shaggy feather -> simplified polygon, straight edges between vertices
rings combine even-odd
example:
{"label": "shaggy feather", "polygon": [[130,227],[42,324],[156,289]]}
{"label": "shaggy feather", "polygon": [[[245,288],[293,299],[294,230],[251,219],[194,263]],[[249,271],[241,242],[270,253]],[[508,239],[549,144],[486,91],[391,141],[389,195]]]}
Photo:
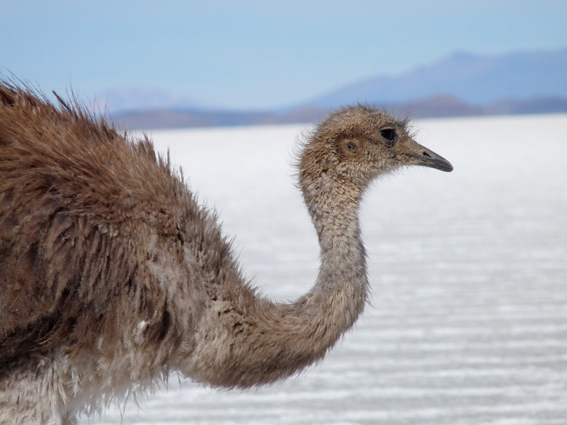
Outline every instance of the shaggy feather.
{"label": "shaggy feather", "polygon": [[[299,183],[318,235],[321,248],[321,266],[315,286],[296,302],[279,305],[258,296],[243,277],[228,240],[223,236],[215,214],[199,205],[179,174],[173,171],[168,159],[156,154],[149,138],[134,139],[89,113],[75,101],[69,103],[59,98],[59,107],[31,89],[0,81],[0,423],[72,425],[80,412],[91,412],[113,399],[121,399],[129,393],[153,387],[173,371],[212,386],[244,388],[267,383],[292,375],[322,358],[363,311],[368,292],[365,251],[360,236],[357,207],[366,188],[376,176],[405,165],[424,165],[449,170],[449,163],[413,141],[406,131],[406,123],[368,106],[341,108],[320,124],[303,147],[299,165]],[[382,134],[395,134],[395,140],[385,140]]]}

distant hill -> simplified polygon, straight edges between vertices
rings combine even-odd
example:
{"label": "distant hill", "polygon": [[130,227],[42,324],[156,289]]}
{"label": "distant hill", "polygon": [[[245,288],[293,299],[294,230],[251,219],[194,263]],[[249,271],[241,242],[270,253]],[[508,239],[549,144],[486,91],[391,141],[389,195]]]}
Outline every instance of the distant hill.
{"label": "distant hill", "polygon": [[191,108],[196,109],[203,106],[189,98],[154,89],[139,87],[117,87],[108,90],[101,96],[95,100],[95,107],[101,110],[108,110],[114,113],[122,113],[135,110],[140,111],[153,111],[163,109],[187,109]]}
{"label": "distant hill", "polygon": [[[329,109],[312,106],[291,109],[285,112],[248,111],[172,110],[154,110],[138,112],[128,112],[114,116],[114,121],[120,128],[141,129],[154,129],[233,126],[302,123],[307,123],[319,121],[328,113]],[[409,118],[497,115],[553,113],[567,113],[567,99],[557,98],[538,98],[523,100],[505,100],[496,102],[483,106],[474,105],[452,96],[446,95],[432,97],[405,103],[396,103],[376,105],[387,109],[396,115]]]}
{"label": "distant hill", "polygon": [[[321,119],[330,109],[347,104],[365,103],[385,107],[400,115],[414,117],[443,117],[506,114],[567,113],[567,48],[553,51],[518,52],[497,56],[481,56],[461,52],[455,53],[440,61],[398,76],[379,76],[351,84],[282,111],[247,111],[204,109],[187,99],[171,98],[164,94],[152,95],[153,103],[144,108],[114,114],[115,122],[123,127],[140,129],[251,125],[312,122]],[[116,92],[108,98],[116,104],[129,105],[131,109],[140,104],[148,93],[127,91],[122,93]]]}
{"label": "distant hill", "polygon": [[211,127],[234,126],[279,124],[315,122],[321,118],[328,112],[322,108],[311,107],[307,108],[297,108],[284,113],[278,113],[266,111],[242,111],[220,110],[200,110],[196,109],[186,110],[178,110],[170,109],[126,112],[112,117],[114,122],[121,128],[140,129],[155,129],[201,127]]}
{"label": "distant hill", "polygon": [[419,68],[399,76],[378,76],[362,81],[350,84],[311,100],[307,104],[324,108],[331,108],[344,104],[356,102],[379,104],[409,102],[442,94],[449,94],[472,104],[483,105],[505,99],[558,98],[567,98],[567,49],[551,51],[520,52],[497,56],[481,56],[459,52],[429,66]]}

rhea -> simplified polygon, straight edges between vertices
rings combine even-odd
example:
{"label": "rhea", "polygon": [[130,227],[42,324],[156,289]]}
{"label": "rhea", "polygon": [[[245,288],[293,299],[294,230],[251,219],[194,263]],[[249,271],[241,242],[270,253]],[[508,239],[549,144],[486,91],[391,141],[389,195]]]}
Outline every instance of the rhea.
{"label": "rhea", "polygon": [[302,146],[298,166],[299,185],[319,240],[321,262],[315,285],[294,303],[276,303],[260,296],[245,279],[227,237],[222,233],[214,212],[200,205],[168,158],[157,154],[146,135],[136,140],[73,101],[50,102],[45,96],[20,84],[5,81],[0,84],[0,423],[75,424],[77,416],[135,390],[147,388],[174,372],[214,387],[244,388],[269,383],[292,375],[320,359],[358,319],[367,301],[369,284],[358,216],[359,205],[366,188],[376,177],[402,167],[416,165],[451,171],[450,162],[414,141],[405,122],[369,106],[349,106],[336,110],[315,128]]}

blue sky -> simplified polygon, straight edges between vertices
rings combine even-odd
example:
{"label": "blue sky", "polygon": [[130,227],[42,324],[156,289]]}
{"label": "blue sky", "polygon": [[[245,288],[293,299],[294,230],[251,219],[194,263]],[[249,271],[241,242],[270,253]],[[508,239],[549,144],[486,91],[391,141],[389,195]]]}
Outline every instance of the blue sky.
{"label": "blue sky", "polygon": [[381,74],[399,74],[436,61],[457,50],[489,55],[521,50],[567,48],[567,0],[523,0],[509,1],[487,0],[402,0],[388,1],[366,0],[328,1],[292,0],[278,1],[182,0],[58,0],[4,0],[0,17],[0,69],[5,76],[12,73],[19,78],[37,84],[45,91],[64,91],[70,86],[83,98],[103,97],[108,90],[119,88],[151,88],[190,98],[207,105],[235,108],[260,108],[285,106],[304,101],[351,82]]}

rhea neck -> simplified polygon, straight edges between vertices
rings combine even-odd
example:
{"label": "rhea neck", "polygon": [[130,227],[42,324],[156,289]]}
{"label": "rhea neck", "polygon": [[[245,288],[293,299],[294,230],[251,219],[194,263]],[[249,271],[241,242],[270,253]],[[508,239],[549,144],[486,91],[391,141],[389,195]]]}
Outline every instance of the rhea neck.
{"label": "rhea neck", "polygon": [[[313,308],[318,308],[323,324],[333,315],[337,321],[337,331],[343,332],[352,325],[363,309],[367,298],[368,284],[366,269],[366,254],[361,237],[358,212],[364,188],[345,181],[330,173],[319,172],[312,175],[301,175],[301,186],[304,198],[319,239],[321,262],[316,284],[298,303],[311,304]],[[329,310],[323,312],[323,305],[328,305]]]}
{"label": "rhea neck", "polygon": [[[300,182],[307,206],[318,234],[321,250],[321,264],[315,284],[307,293],[292,303],[277,303],[264,299],[249,296],[247,287],[240,284],[238,279],[228,285],[229,298],[235,304],[232,309],[223,305],[221,315],[218,308],[210,310],[212,319],[203,321],[204,329],[197,335],[206,335],[198,343],[197,353],[205,353],[194,358],[192,368],[199,379],[216,385],[246,387],[274,381],[294,373],[321,358],[353,324],[362,311],[367,299],[367,280],[364,248],[361,240],[358,219],[358,205],[362,191],[338,184],[323,172],[315,172],[311,180],[307,174],[301,174]],[[239,311],[245,312],[245,317],[238,318],[238,327],[232,316]]]}
{"label": "rhea neck", "polygon": [[307,207],[318,236],[321,247],[321,254],[325,255],[328,251],[338,247],[335,245],[345,238],[350,242],[356,241],[360,243],[360,233],[358,213],[361,199],[366,186],[348,179],[331,171],[318,170],[310,169],[302,172],[300,176],[300,184],[305,203]]}

